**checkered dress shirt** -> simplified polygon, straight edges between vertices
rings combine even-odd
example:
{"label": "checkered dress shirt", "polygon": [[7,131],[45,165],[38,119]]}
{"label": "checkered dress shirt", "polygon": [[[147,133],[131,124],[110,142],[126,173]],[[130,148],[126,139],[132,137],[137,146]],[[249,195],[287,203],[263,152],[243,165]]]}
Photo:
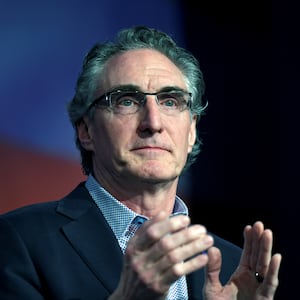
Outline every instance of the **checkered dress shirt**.
{"label": "checkered dress shirt", "polygon": [[[92,175],[89,175],[85,184],[86,187],[90,194],[114,233],[124,254],[128,241],[132,237],[143,221],[147,220],[147,217],[138,215],[115,198],[98,183]],[[172,284],[168,293],[167,300],[188,300],[188,295],[185,275]],[[180,214],[188,214],[188,209],[182,200],[176,195],[175,203],[173,211],[173,215]]]}

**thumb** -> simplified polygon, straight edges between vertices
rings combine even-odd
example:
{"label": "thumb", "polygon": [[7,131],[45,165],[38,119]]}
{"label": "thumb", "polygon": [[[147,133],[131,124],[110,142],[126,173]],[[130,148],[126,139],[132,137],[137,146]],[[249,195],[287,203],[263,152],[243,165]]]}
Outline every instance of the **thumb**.
{"label": "thumb", "polygon": [[209,293],[213,291],[214,290],[218,290],[222,287],[219,279],[219,275],[221,270],[222,260],[221,253],[219,249],[215,247],[210,247],[212,248],[209,248],[207,253],[208,255],[208,262],[205,269],[205,283],[204,287],[205,291]]}

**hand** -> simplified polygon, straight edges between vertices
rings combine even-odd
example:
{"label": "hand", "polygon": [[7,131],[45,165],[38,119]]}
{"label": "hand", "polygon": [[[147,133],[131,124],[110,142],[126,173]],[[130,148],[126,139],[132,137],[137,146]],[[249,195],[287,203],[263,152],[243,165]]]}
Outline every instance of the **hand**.
{"label": "hand", "polygon": [[[244,247],[239,265],[229,281],[225,286],[222,286],[219,280],[219,275],[221,268],[221,254],[218,248],[213,247],[207,251],[209,260],[206,269],[206,282],[204,288],[204,295],[206,300],[231,300],[235,299],[244,300],[269,300],[273,299],[279,283],[278,278],[279,269],[281,262],[281,254],[272,255],[273,236],[272,231],[268,229],[264,229],[264,224],[258,220],[253,226],[247,225],[244,230]],[[255,276],[256,271],[261,277],[262,282],[259,282]]]}
{"label": "hand", "polygon": [[190,224],[190,218],[186,216],[180,215],[170,218],[166,213],[162,212],[149,221],[145,222],[128,244],[124,259],[124,265],[119,285],[114,293],[109,299],[128,300],[139,299],[165,299],[169,288],[178,278],[205,266],[208,260],[208,255],[201,253],[213,244],[213,238],[206,233],[205,227],[198,225],[187,226]]}

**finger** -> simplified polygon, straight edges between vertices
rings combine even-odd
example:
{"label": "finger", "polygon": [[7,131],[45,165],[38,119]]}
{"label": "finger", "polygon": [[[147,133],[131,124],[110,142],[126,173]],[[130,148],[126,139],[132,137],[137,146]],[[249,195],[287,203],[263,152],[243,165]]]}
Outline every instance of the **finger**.
{"label": "finger", "polygon": [[240,261],[240,265],[249,267],[250,265],[250,261],[252,250],[252,226],[248,225],[246,226],[245,226],[243,234],[244,236],[244,242],[243,249]]}
{"label": "finger", "polygon": [[[179,265],[181,270],[179,274],[181,276],[186,274],[186,272],[190,272],[195,270],[198,268],[205,266],[203,264],[202,258],[199,258],[202,264],[198,265],[199,260],[193,260],[195,257],[205,253],[204,250],[205,250],[213,245],[213,238],[210,236],[205,234],[203,237],[199,237],[195,240],[191,240],[183,245],[179,245],[171,250],[165,247],[164,248],[159,247],[161,243],[156,244],[160,249],[155,251],[149,251],[147,254],[147,260],[150,262],[159,262],[159,268],[162,270],[171,268],[176,265]],[[195,268],[194,267],[194,263],[196,263]],[[176,275],[179,273],[175,271]],[[192,269],[188,268],[191,267]]]}
{"label": "finger", "polygon": [[264,296],[267,300],[267,298],[270,299],[274,297],[276,290],[279,284],[278,276],[282,258],[281,254],[278,253],[273,255],[270,261],[270,265],[263,282],[260,288],[260,292],[262,296]]}
{"label": "finger", "polygon": [[205,227],[200,225],[192,225],[174,233],[166,235],[163,237],[152,246],[151,253],[148,254],[152,256],[153,260],[156,260],[163,256],[171,262],[171,264],[183,261],[194,255],[195,255],[205,250],[213,244],[213,238],[205,233],[207,232]]}
{"label": "finger", "polygon": [[170,218],[165,212],[161,212],[156,216],[152,219],[144,223],[140,229],[131,240],[131,244],[135,243],[136,248],[141,251],[148,248],[159,240],[166,235],[176,232],[187,227],[190,223],[190,218],[185,215],[180,215]]}
{"label": "finger", "polygon": [[213,238],[209,235],[206,234],[206,228],[200,225],[193,225],[175,233],[166,235],[155,243],[145,251],[140,251],[138,254],[138,258],[134,258],[134,260],[138,260],[137,264],[141,265],[145,265],[146,268],[151,268],[153,264],[157,264],[157,272],[163,272],[177,264],[181,264],[202,252],[213,245]]}
{"label": "finger", "polygon": [[204,294],[208,296],[210,294],[220,290],[222,287],[219,277],[221,269],[222,261],[221,253],[219,249],[215,247],[210,247],[207,252],[208,258],[208,262],[205,269],[205,281],[203,289],[204,289]]}
{"label": "finger", "polygon": [[[253,261],[254,266],[254,270],[260,274],[260,276],[264,277],[268,270],[272,254],[273,234],[271,230],[267,229],[263,231],[263,233],[260,240],[260,246],[258,250],[256,251],[258,252],[257,261]],[[252,258],[255,260],[256,258],[257,257]]]}
{"label": "finger", "polygon": [[244,242],[242,255],[240,261],[240,265],[241,265],[250,269],[250,270],[255,269],[258,258],[260,239],[264,229],[264,226],[262,222],[258,221],[256,222],[255,222],[253,226],[249,225],[245,226],[244,231]]}
{"label": "finger", "polygon": [[166,269],[163,273],[162,278],[161,279],[164,284],[169,284],[169,285],[176,281],[176,280],[182,276],[186,275],[195,271],[201,268],[205,267],[208,261],[208,256],[206,252],[195,256],[186,261],[172,265],[170,268]]}
{"label": "finger", "polygon": [[[180,277],[188,274],[196,270],[205,266],[207,262],[208,258],[206,253],[202,254],[195,255],[184,262],[180,257],[182,256],[173,255],[172,253],[167,253],[158,260],[154,261],[150,251],[144,251],[146,252],[141,252],[133,257],[131,257],[130,263],[132,268],[139,276],[141,280],[149,285],[161,286],[162,290],[166,286],[170,285],[174,282]],[[213,240],[212,237],[210,237],[211,244]],[[199,252],[199,250],[194,250],[194,252]],[[124,255],[128,257],[128,254]]]}
{"label": "finger", "polygon": [[258,221],[254,223],[251,230],[251,236],[252,234],[251,241],[252,239],[251,246],[251,250],[250,265],[251,269],[255,269],[258,261],[260,259],[258,259],[261,252],[261,247],[263,247],[265,246],[263,242],[262,244],[262,237],[264,230],[264,224],[260,221]]}

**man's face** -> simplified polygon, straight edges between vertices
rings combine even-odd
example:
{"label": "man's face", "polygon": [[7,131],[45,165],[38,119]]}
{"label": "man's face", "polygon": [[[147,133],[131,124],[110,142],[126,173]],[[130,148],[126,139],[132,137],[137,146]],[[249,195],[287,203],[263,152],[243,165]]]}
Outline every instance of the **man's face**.
{"label": "man's face", "polygon": [[[177,178],[184,166],[187,158],[187,154],[191,151],[196,137],[196,119],[191,117],[188,109],[171,116],[163,113],[156,102],[155,96],[148,95],[146,104],[137,113],[128,115],[116,114],[106,108],[96,108],[93,120],[85,119],[87,130],[84,134],[83,126],[79,131],[79,138],[86,149],[94,152],[93,165],[94,173],[100,182],[109,182],[113,180],[123,184],[149,182],[154,183],[171,181]],[[147,49],[132,50],[110,59],[104,71],[104,79],[100,82],[101,89],[97,96],[121,86],[134,85],[139,91],[152,93],[159,92],[165,87],[171,87],[187,90],[182,73],[168,58],[156,51]]]}

